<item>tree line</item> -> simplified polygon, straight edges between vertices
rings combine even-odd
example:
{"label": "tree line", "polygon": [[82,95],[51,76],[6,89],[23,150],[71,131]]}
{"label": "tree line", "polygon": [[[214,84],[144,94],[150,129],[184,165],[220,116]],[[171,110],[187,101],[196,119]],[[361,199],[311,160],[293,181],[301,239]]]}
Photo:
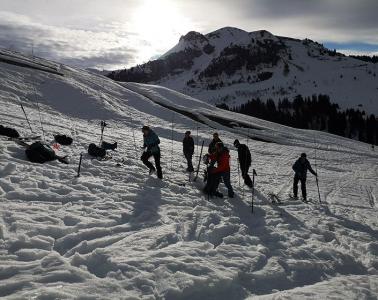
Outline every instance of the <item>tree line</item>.
{"label": "tree line", "polygon": [[218,106],[218,107],[235,112],[244,114],[296,128],[319,130],[354,139],[376,145],[378,144],[378,120],[373,114],[369,115],[363,111],[358,109],[353,109],[341,110],[338,104],[332,103],[329,96],[321,94],[303,98],[301,95],[297,95],[292,101],[286,98],[279,100],[277,104],[271,99],[264,101],[258,98],[249,100],[248,102],[239,106],[231,108],[224,104]]}

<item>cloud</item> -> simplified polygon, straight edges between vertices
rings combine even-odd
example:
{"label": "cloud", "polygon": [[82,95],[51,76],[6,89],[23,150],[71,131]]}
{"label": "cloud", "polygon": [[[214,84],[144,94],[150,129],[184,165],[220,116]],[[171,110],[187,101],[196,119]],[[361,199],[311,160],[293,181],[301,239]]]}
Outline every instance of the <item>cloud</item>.
{"label": "cloud", "polygon": [[248,31],[266,29],[276,34],[304,38],[309,38],[321,41],[350,42],[354,41],[378,44],[378,35],[376,34],[378,26],[378,0],[372,0],[258,0],[210,0],[206,1],[192,0],[180,4],[184,11],[190,11],[194,19],[204,27],[205,31],[227,26],[236,26]]}
{"label": "cloud", "polygon": [[33,45],[35,54],[50,59],[83,67],[109,68],[113,69],[131,66],[162,54],[171,48],[185,31],[194,30],[207,33],[225,26],[233,26],[249,31],[265,29],[275,34],[299,38],[309,38],[327,44],[337,43],[337,49],[366,51],[366,49],[351,48],[352,44],[357,45],[367,44],[378,45],[378,36],[376,32],[378,21],[376,14],[378,10],[378,0],[372,0],[206,0],[68,0],[64,1],[52,0],[1,0],[0,25],[0,45],[7,48],[11,47],[24,52],[31,52]]}
{"label": "cloud", "polygon": [[129,38],[132,34],[125,32],[118,32],[119,26],[112,23],[106,24],[107,30],[98,26],[95,31],[91,30],[73,29],[46,25],[38,23],[25,16],[7,12],[0,12],[0,46],[7,48],[11,48],[18,51],[31,53],[33,48],[35,55],[82,67],[114,68],[115,66],[122,67],[128,64],[134,64],[137,51],[132,45]]}

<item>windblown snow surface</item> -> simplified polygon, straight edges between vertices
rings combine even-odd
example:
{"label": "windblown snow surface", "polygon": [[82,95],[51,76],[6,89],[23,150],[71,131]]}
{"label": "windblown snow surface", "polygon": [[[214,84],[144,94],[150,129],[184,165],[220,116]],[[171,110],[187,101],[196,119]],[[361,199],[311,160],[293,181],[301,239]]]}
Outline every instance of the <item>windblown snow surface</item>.
{"label": "windblown snow surface", "polygon": [[[70,156],[69,166],[54,162],[41,165],[27,162],[22,146],[1,137],[0,161],[0,297],[11,299],[314,299],[378,299],[378,234],[377,201],[378,155],[368,145],[325,133],[295,129],[220,110],[200,101],[162,87],[125,83],[121,85],[99,75],[63,66],[59,70],[64,76],[0,62],[0,108],[1,124],[17,128],[25,137],[31,134],[20,107],[22,102],[35,134],[42,134],[36,100],[40,103],[41,115],[46,141],[52,144],[53,134],[60,133],[74,136],[74,145],[62,147],[58,153]],[[232,153],[232,180],[237,196],[233,199],[207,199],[200,191],[202,180],[192,183],[185,172],[181,141],[186,130],[192,130],[197,144],[197,127],[199,139],[207,144],[212,132],[217,131]],[[314,177],[309,175],[308,185],[310,204],[289,200],[293,174],[291,166],[300,153],[305,151],[314,167],[316,154],[322,203],[318,204],[318,196]],[[163,181],[149,175],[140,160],[142,139],[140,129],[143,124],[149,124],[161,136]],[[253,157],[253,168],[257,170],[254,214],[251,213],[251,191],[238,182],[236,152],[231,145],[236,137],[250,146]],[[84,154],[81,176],[76,178],[79,153],[85,153],[89,143],[98,143],[100,138],[100,120],[107,120],[104,140],[119,143],[119,150],[113,153],[113,160],[103,161],[92,160]],[[277,193],[284,203],[280,207],[270,204],[269,193]],[[122,158],[127,162],[119,168],[115,163]],[[52,63],[39,60],[33,63],[48,66]],[[226,127],[227,121],[233,121],[234,128]],[[195,163],[200,151],[196,148]]]}

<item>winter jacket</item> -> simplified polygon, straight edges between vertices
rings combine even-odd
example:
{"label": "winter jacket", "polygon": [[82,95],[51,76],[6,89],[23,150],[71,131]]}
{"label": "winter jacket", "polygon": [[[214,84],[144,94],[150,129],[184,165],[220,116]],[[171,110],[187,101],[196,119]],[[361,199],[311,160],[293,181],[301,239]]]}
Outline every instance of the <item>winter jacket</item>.
{"label": "winter jacket", "polygon": [[193,155],[194,151],[194,142],[193,138],[189,136],[190,137],[185,137],[183,140],[183,151],[184,155]]}
{"label": "winter jacket", "polygon": [[317,176],[316,172],[313,170],[311,166],[309,161],[306,159],[304,163],[301,162],[301,158],[294,163],[293,167],[292,167],[294,171],[296,176],[301,179],[306,179],[307,175],[307,170],[308,170],[313,174],[316,176]]}
{"label": "winter jacket", "polygon": [[251,167],[251,154],[249,148],[244,144],[240,144],[237,149],[238,153],[238,157],[240,165],[243,168],[245,166]]}
{"label": "winter jacket", "polygon": [[214,169],[213,169],[212,173],[219,173],[230,172],[230,158],[229,151],[226,147],[221,153],[214,153],[209,156],[209,157],[211,161],[216,161],[217,163],[217,167]]}
{"label": "winter jacket", "polygon": [[148,132],[149,133],[145,136],[144,137],[144,147],[147,147],[147,151],[149,151],[153,154],[158,153],[160,150],[159,146],[160,142],[159,138],[154,131],[150,129]]}
{"label": "winter jacket", "polygon": [[215,153],[216,149],[216,144],[219,142],[223,143],[222,142],[220,139],[216,140],[213,139],[211,143],[209,144],[208,149],[208,153],[211,154]]}

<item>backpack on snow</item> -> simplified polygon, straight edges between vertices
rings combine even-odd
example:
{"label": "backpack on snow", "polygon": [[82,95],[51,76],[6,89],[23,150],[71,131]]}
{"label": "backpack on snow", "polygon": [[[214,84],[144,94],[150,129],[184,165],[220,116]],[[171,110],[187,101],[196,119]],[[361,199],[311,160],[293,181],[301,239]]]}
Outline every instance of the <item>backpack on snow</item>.
{"label": "backpack on snow", "polygon": [[54,151],[50,146],[38,141],[39,142],[35,142],[28,147],[25,151],[27,157],[31,162],[38,163],[42,163],[55,160],[58,159],[58,158]]}
{"label": "backpack on snow", "polygon": [[101,145],[101,148],[107,150],[112,150],[114,151],[117,147],[117,142],[113,143],[114,144],[103,141]]}
{"label": "backpack on snow", "polygon": [[89,145],[88,150],[88,154],[94,157],[98,157],[102,158],[106,156],[106,150],[97,146],[93,143]]}
{"label": "backpack on snow", "polygon": [[10,138],[16,138],[20,137],[20,136],[17,130],[7,127],[5,127],[1,125],[0,126],[0,135],[6,136]]}
{"label": "backpack on snow", "polygon": [[54,140],[58,143],[62,145],[71,145],[73,141],[73,139],[72,138],[65,135],[55,135],[54,138]]}

